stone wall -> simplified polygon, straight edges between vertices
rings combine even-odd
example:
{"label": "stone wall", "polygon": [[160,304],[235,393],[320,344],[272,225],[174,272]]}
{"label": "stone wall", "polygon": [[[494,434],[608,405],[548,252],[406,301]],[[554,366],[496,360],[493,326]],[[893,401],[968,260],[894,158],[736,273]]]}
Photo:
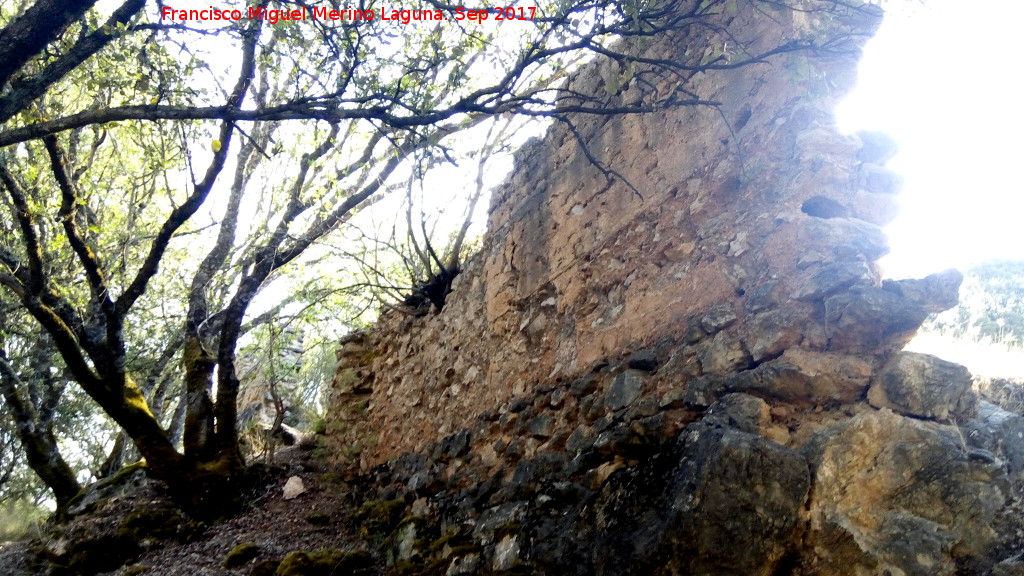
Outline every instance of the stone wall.
{"label": "stone wall", "polygon": [[[493,195],[488,232],[482,250],[457,280],[443,312],[422,317],[386,313],[371,336],[374,358],[360,387],[373,390],[366,412],[367,465],[416,449],[469,425],[477,415],[537,388],[571,380],[598,364],[658,345],[672,369],[690,378],[761,368],[783,361],[859,370],[859,381],[839,393],[845,398],[860,394],[879,356],[899,349],[927,313],[956,301],[905,304],[905,296],[882,288],[874,262],[888,250],[880,227],[892,217],[899,178],[881,166],[894,151],[890,142],[878,136],[865,143],[836,131],[832,109],[852,85],[859,46],[878,20],[854,9],[842,20],[815,22],[800,12],[763,13],[763,6],[748,5],[726,21],[722,36],[710,35],[703,27],[688,36],[674,36],[644,50],[644,56],[686,62],[723,43],[726,31],[751,54],[768,50],[801,33],[818,41],[849,36],[826,52],[797,51],[743,68],[702,73],[690,81],[696,97],[719,105],[682,107],[648,115],[578,116],[571,120],[593,158],[625,179],[611,182],[589,159],[567,125],[556,123],[544,138],[520,150],[512,178]],[[602,78],[619,65],[598,61],[576,74],[572,88],[609,99],[609,106],[651,101],[669,93],[680,78],[638,75],[614,98],[604,92]],[[799,391],[800,400],[813,405],[834,401],[834,389]],[[660,381],[660,394],[683,381]]]}
{"label": "stone wall", "polygon": [[[380,534],[395,567],[435,566],[439,573],[660,574],[985,574],[1022,544],[1019,518],[1024,462],[1010,436],[1024,432],[1024,419],[977,400],[966,369],[933,357],[899,352],[929,314],[955,305],[961,275],[951,270],[918,280],[882,281],[876,262],[889,248],[880,227],[893,217],[900,178],[883,166],[895,149],[881,134],[843,135],[836,130],[832,108],[852,86],[860,46],[880,22],[877,9],[829,3],[827,15],[778,9],[779,3],[741,2],[735,15],[724,14],[716,35],[698,28],[643,48],[645,56],[699,62],[727,36],[751,52],[811,39],[830,49],[782,53],[756,65],[698,73],[691,79],[695,97],[718,105],[673,108],[653,115],[574,116],[519,152],[513,176],[494,194],[484,246],[457,279],[443,311],[422,316],[389,312],[370,333],[353,335],[342,344],[328,438],[335,456],[368,474],[370,496],[407,505],[407,520]],[[606,99],[612,106],[664,97],[679,80],[639,74],[615,96],[603,92],[603,81],[619,64],[595,61],[572,78],[574,89]],[[623,176],[609,180],[587,155]],[[1009,575],[1021,567],[1010,558],[1001,564]]]}

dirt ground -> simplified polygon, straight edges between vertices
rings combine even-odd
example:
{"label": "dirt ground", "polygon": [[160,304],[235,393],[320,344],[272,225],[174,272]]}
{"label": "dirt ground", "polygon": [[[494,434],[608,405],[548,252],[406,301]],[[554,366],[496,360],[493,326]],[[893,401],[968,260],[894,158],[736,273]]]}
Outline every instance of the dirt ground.
{"label": "dirt ground", "polygon": [[[267,475],[267,481],[253,490],[242,513],[224,522],[208,526],[192,541],[185,543],[166,541],[152,544],[141,557],[113,572],[106,573],[107,576],[233,576],[250,573],[255,564],[267,560],[280,560],[291,551],[312,551],[329,548],[344,550],[357,549],[362,544],[350,532],[343,519],[353,504],[346,502],[346,492],[337,474],[328,470],[305,453],[297,451],[286,451],[280,454],[274,472]],[[0,543],[0,574],[8,576],[28,576],[40,573],[30,568],[28,554],[29,542]],[[224,567],[225,558],[234,547],[248,543],[256,544],[260,549],[256,557],[240,566],[230,569]],[[292,476],[301,477],[306,491],[289,501],[283,498],[284,483]]]}

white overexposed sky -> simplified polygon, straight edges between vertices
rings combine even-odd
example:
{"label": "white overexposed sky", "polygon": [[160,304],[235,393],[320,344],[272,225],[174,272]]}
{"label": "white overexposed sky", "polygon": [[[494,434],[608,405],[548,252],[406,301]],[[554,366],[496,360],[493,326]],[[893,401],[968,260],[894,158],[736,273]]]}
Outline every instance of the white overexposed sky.
{"label": "white overexposed sky", "polygon": [[886,131],[899,142],[901,151],[887,166],[903,174],[907,184],[900,196],[901,214],[887,229],[893,251],[881,262],[887,278],[918,277],[950,267],[963,268],[993,258],[1024,259],[1024,179],[1020,173],[1024,165],[1024,63],[1020,28],[1024,18],[1024,3],[1019,0],[892,0],[886,3],[887,16],[876,37],[868,43],[860,67],[858,87],[838,110],[841,128],[847,132],[863,129]]}

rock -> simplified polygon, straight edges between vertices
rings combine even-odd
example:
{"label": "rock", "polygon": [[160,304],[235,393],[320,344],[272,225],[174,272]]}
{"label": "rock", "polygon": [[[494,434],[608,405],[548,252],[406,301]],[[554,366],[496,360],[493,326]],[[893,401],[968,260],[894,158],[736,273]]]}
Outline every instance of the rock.
{"label": "rock", "polygon": [[623,419],[628,422],[634,420],[640,419],[653,416],[659,412],[659,403],[656,397],[649,396],[645,396],[636,401],[626,412]]}
{"label": "rock", "polygon": [[524,501],[514,501],[487,509],[481,512],[473,529],[473,536],[480,542],[494,541],[498,533],[516,526],[521,526],[526,517],[528,510],[528,503]]}
{"label": "rock", "polygon": [[[682,401],[687,404],[697,407],[705,407],[709,406],[722,395],[729,391],[728,383],[731,375],[719,375],[713,374],[700,377],[688,383],[686,388],[682,395]],[[669,397],[664,400],[670,400]]]}
{"label": "rock", "polygon": [[980,558],[994,552],[996,513],[1006,497],[997,486],[1002,472],[998,467],[970,458],[958,428],[910,419],[885,410],[864,413],[818,433],[807,448],[815,486],[810,504],[811,532],[808,536],[811,573],[827,576],[859,573],[924,575],[955,574],[959,557]]}
{"label": "rock", "polygon": [[727,304],[715,305],[706,315],[701,318],[700,322],[701,326],[707,334],[714,334],[726,328],[731,325],[737,320],[737,316],[733,313],[731,305]]}
{"label": "rock", "polygon": [[554,421],[551,415],[547,414],[541,414],[529,420],[526,430],[532,437],[544,439],[551,437],[554,431]]}
{"label": "rock", "polygon": [[1007,411],[987,401],[980,401],[976,417],[963,424],[964,434],[970,446],[991,454],[1005,465],[1010,480],[1017,491],[1024,490],[1024,416]]}
{"label": "rock", "polygon": [[629,368],[647,372],[651,372],[655,370],[659,363],[654,350],[650,349],[644,349],[632,354],[627,361],[627,365]]}
{"label": "rock", "polygon": [[295,551],[288,554],[280,563],[273,576],[330,576],[334,574],[350,574],[354,576],[371,575],[372,559],[367,552],[358,550],[346,552],[335,549],[323,549],[311,552]]}
{"label": "rock", "polygon": [[494,555],[492,569],[497,572],[510,570],[522,564],[518,540],[515,535],[504,535],[495,545]]}
{"label": "rock", "polygon": [[685,388],[672,388],[663,394],[659,400],[659,407],[663,409],[677,407],[681,406],[684,402],[686,390]]}
{"label": "rock", "polygon": [[604,399],[596,396],[583,398],[580,403],[581,412],[587,423],[593,423],[604,415],[606,411],[606,408],[603,400]]}
{"label": "rock", "polygon": [[966,367],[926,354],[902,352],[885,365],[875,379],[868,392],[868,400],[875,407],[888,408],[906,415],[945,421],[970,415],[976,406],[976,397],[971,390],[972,380]]}
{"label": "rock", "polygon": [[463,429],[457,433],[446,437],[442,440],[441,447],[442,453],[445,457],[452,458],[463,456],[469,450],[470,434],[468,430]]}
{"label": "rock", "polygon": [[640,394],[646,374],[645,372],[638,370],[628,369],[615,377],[605,396],[605,405],[611,410],[618,410],[629,406]]}
{"label": "rock", "polygon": [[704,423],[734,428],[747,433],[758,434],[760,429],[770,424],[771,420],[769,405],[761,399],[745,394],[733,393],[724,396],[709,407],[703,419]]}
{"label": "rock", "polygon": [[860,131],[856,134],[862,143],[862,147],[859,151],[857,157],[861,162],[879,165],[883,165],[894,156],[898,151],[898,145],[893,138],[884,132],[876,131]]}
{"label": "rock", "polygon": [[236,546],[226,555],[222,565],[227,569],[234,569],[245,565],[258,556],[261,552],[261,547],[257,544],[250,542],[240,544]]}
{"label": "rock", "polygon": [[773,308],[779,304],[780,300],[779,288],[780,284],[778,280],[770,280],[752,288],[746,293],[746,306],[749,312],[755,313]]}
{"label": "rock", "polygon": [[[49,525],[39,542],[30,547],[30,553],[38,563],[36,573],[79,575],[88,575],[112,572],[133,561],[141,554],[165,544],[169,540],[188,542],[196,539],[203,533],[203,526],[183,515],[169,497],[163,484],[148,477],[146,466],[140,463],[127,466],[113,476],[99,481],[82,491],[59,521]],[[133,566],[124,572],[139,569]]]}
{"label": "rock", "polygon": [[690,425],[664,453],[631,469],[622,469],[608,479],[597,496],[568,524],[557,531],[563,543],[552,548],[548,541],[543,555],[533,548],[531,559],[543,564],[547,573],[647,575],[655,573],[672,574],[721,574],[768,575],[783,573],[785,563],[798,547],[803,529],[802,510],[810,485],[806,461],[797,453],[752,434],[702,423]]}
{"label": "rock", "polygon": [[698,318],[693,318],[688,324],[685,332],[683,338],[684,343],[692,345],[697,343],[704,339],[708,334],[702,326],[702,321]]}
{"label": "rock", "polygon": [[286,482],[283,491],[283,498],[286,500],[294,499],[306,491],[304,484],[301,478],[297,476],[291,476]]}
{"label": "rock", "polygon": [[370,500],[363,503],[351,519],[353,524],[358,531],[377,536],[386,536],[396,527],[401,520],[405,512],[406,506],[405,500],[396,498],[385,500]]}
{"label": "rock", "polygon": [[476,553],[472,553],[464,556],[459,556],[452,559],[445,573],[445,576],[467,576],[476,574],[480,563],[480,555]]}
{"label": "rock", "polygon": [[949,309],[957,305],[959,301],[959,288],[963,280],[963,276],[958,270],[950,269],[945,271],[933,274],[921,279],[885,280],[882,285],[883,289],[900,295],[918,304],[929,313],[938,313]]}
{"label": "rock", "polygon": [[898,173],[883,167],[874,164],[866,163],[861,165],[860,174],[860,186],[865,190],[872,193],[888,195],[893,195],[898,193],[904,186],[904,178]]}
{"label": "rock", "polygon": [[282,562],[279,560],[265,560],[267,561],[262,561],[256,564],[250,572],[248,576],[274,576]]}
{"label": "rock", "polygon": [[721,373],[732,372],[747,367],[750,362],[750,355],[744,347],[742,342],[731,336],[726,332],[720,332],[710,340],[706,340],[700,343],[698,349],[698,356],[702,370],[706,373]]}
{"label": "rock", "polygon": [[727,380],[723,386],[730,391],[751,393],[763,397],[768,397],[790,402],[814,405],[856,401],[861,398],[867,389],[874,370],[874,363],[867,357],[831,352],[816,352],[799,348],[789,348],[781,357],[764,363],[752,370],[740,373]]}
{"label": "rock", "polygon": [[552,391],[548,404],[549,407],[556,409],[560,409],[563,405],[568,394],[567,390],[563,387],[559,387]]}
{"label": "rock", "polygon": [[873,284],[874,275],[866,262],[859,261],[844,261],[812,266],[802,273],[791,296],[793,299],[810,301],[819,300],[830,295],[847,289],[856,284],[867,285]]}
{"label": "rock", "polygon": [[870,286],[854,286],[849,291],[829,297],[825,302],[826,329],[831,349],[854,353],[875,353],[882,354],[901,349],[914,335],[929,314],[928,310],[919,303],[894,292]]}
{"label": "rock", "polygon": [[799,344],[803,337],[803,325],[806,321],[806,317],[788,310],[772,310],[757,315],[754,319],[746,337],[752,359],[757,363],[765,360]]}
{"label": "rock", "polygon": [[851,209],[851,217],[869,222],[878,226],[884,227],[891,223],[900,214],[900,207],[897,196],[889,196],[876,194],[863,190],[859,190],[853,195]]}
{"label": "rock", "polygon": [[808,218],[800,233],[801,246],[806,246],[808,252],[815,255],[818,262],[877,260],[889,252],[887,237],[878,226],[859,220],[843,218],[824,219],[820,218]]}
{"label": "rock", "polygon": [[[508,184],[496,190],[481,254],[469,260],[445,310],[414,319],[385,312],[362,349],[352,348],[349,366],[373,377],[363,410],[346,424],[361,428],[365,469],[380,470],[365,501],[381,498],[373,515],[354,525],[394,562],[383,571],[397,573],[676,574],[985,574],[1019,545],[1018,490],[1024,490],[1024,419],[986,408],[962,430],[930,419],[969,418],[971,411],[965,373],[898,353],[929,314],[955,304],[959,273],[949,271],[916,280],[881,280],[877,260],[889,251],[881,224],[892,216],[901,177],[883,167],[896,147],[883,135],[840,136],[834,129],[831,102],[851,81],[855,53],[869,31],[845,27],[877,17],[876,7],[800,12],[798,26],[740,2],[737,15],[721,22],[724,35],[743,22],[783,23],[782,30],[752,29],[732,36],[760,44],[842,26],[842,60],[815,59],[811,76],[795,84],[772,78],[806,68],[805,54],[781,54],[737,83],[711,73],[699,94],[720,99],[736,130],[697,110],[653,116],[574,116],[574,131],[559,125],[523,154]],[[621,64],[609,61],[568,80],[580,95],[640,103],[665,94],[666,86],[629,82],[617,96],[601,89],[602,72],[622,75]],[[588,142],[601,159],[632,174],[643,199],[619,185],[609,187],[580,150]],[[641,47],[652,58],[702,58],[674,39]],[[413,499],[420,503],[413,522],[403,512]],[[677,138],[680,125],[694,138]]]}
{"label": "rock", "polygon": [[1004,410],[1018,414],[1024,413],[1024,379],[1017,377],[1010,378],[1002,377],[975,377],[975,388],[983,399],[996,405]]}
{"label": "rock", "polygon": [[129,465],[125,467],[112,477],[100,480],[89,485],[68,504],[65,516],[73,517],[93,510],[108,500],[123,498],[136,491],[149,481],[146,467],[142,463]]}
{"label": "rock", "polygon": [[581,425],[576,428],[570,435],[566,441],[566,450],[573,456],[593,446],[594,440],[593,430]]}
{"label": "rock", "polygon": [[569,390],[570,394],[576,397],[586,396],[596,391],[600,383],[596,375],[592,373],[589,373],[584,376],[572,382]]}
{"label": "rock", "polygon": [[1021,560],[1021,553],[1018,553],[1012,557],[998,564],[992,569],[991,576],[1024,576],[1024,561]]}
{"label": "rock", "polygon": [[811,216],[821,218],[844,218],[849,216],[849,209],[842,204],[831,198],[819,195],[810,198],[803,203],[801,207],[801,211]]}
{"label": "rock", "polygon": [[398,560],[407,561],[411,559],[414,555],[419,554],[416,548],[417,534],[417,530],[415,522],[408,522],[403,524],[397,529],[394,540],[395,555]]}

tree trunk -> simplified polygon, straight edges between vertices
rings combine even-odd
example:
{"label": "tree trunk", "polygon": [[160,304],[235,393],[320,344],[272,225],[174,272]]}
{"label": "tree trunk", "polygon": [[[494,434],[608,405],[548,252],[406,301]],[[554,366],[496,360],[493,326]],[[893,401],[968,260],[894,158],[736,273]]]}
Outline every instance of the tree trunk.
{"label": "tree trunk", "polygon": [[59,510],[80,492],[81,488],[72,469],[63,458],[52,430],[52,421],[40,418],[38,409],[24,398],[19,389],[20,378],[9,363],[5,354],[0,350],[0,391],[9,406],[17,428],[19,439],[25,452],[29,466],[53,492]]}
{"label": "tree trunk", "polygon": [[118,431],[114,436],[114,444],[109,452],[107,457],[101,464],[95,474],[98,479],[108,478],[112,476],[123,467],[125,460],[128,455],[130,447],[128,443],[130,439],[124,431]]}
{"label": "tree trunk", "polygon": [[185,457],[197,461],[208,460],[213,453],[214,421],[214,408],[210,396],[215,365],[214,359],[205,351],[198,337],[190,337],[185,344],[182,362],[185,374],[185,398],[186,404],[183,441]]}
{"label": "tree trunk", "polygon": [[[74,497],[81,491],[82,487],[78,482],[74,472],[61,455],[51,428],[46,430],[34,430],[30,433],[22,432],[21,437],[29,465],[33,470],[53,492],[58,510],[63,510]],[[26,429],[19,421],[19,431]]]}

